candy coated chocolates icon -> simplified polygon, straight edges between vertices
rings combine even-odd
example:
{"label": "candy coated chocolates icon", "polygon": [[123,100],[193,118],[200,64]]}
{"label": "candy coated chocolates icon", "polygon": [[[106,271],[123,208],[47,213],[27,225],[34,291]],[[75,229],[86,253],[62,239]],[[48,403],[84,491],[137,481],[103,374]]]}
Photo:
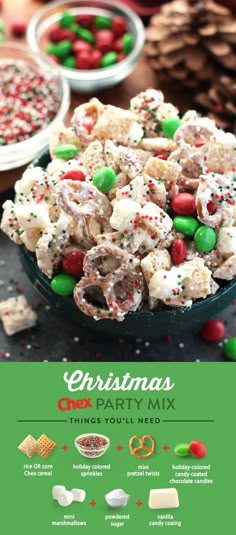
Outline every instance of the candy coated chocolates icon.
{"label": "candy coated chocolates icon", "polygon": [[192,455],[198,458],[202,458],[206,456],[207,452],[206,446],[201,442],[197,440],[194,440],[189,443],[190,444],[182,443],[175,446],[174,451],[177,456],[185,457],[186,456]]}
{"label": "candy coated chocolates icon", "polygon": [[155,442],[154,438],[150,435],[145,435],[142,437],[138,436],[140,435],[136,435],[132,437],[131,438],[129,442],[129,447],[131,454],[139,458],[147,458],[154,454],[155,450]]}

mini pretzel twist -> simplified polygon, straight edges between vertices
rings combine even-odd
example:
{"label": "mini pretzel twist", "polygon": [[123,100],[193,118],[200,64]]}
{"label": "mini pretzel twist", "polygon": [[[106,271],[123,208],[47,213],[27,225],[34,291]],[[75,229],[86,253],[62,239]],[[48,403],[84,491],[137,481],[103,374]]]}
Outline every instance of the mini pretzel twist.
{"label": "mini pretzel twist", "polygon": [[[74,299],[78,307],[87,315],[92,317],[96,320],[103,319],[115,319],[121,322],[127,312],[137,310],[142,300],[142,295],[144,287],[144,281],[140,265],[140,261],[130,254],[116,246],[110,244],[94,246],[87,254],[84,259],[84,269],[85,275],[76,286],[74,290]],[[89,294],[89,299],[85,296]],[[102,304],[101,301],[101,292],[102,294]]]}
{"label": "mini pretzel twist", "polygon": [[[129,446],[131,454],[139,458],[147,458],[151,456],[155,451],[155,442],[153,437],[149,435],[145,435],[142,437],[138,436],[140,435],[136,435],[131,438],[129,442]],[[134,444],[135,440],[138,440],[139,444],[139,446],[135,447]],[[145,442],[146,440],[150,440],[151,444],[151,446],[147,445]],[[141,453],[139,452],[143,450],[147,452],[148,453]]]}

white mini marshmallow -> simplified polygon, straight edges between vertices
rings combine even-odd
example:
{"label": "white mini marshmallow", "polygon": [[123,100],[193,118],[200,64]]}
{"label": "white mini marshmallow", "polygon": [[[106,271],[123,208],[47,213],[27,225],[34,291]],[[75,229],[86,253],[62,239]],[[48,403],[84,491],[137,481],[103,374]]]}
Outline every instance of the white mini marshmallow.
{"label": "white mini marshmallow", "polygon": [[22,229],[26,230],[34,228],[45,229],[50,223],[49,210],[49,206],[45,203],[35,204],[37,203],[31,204],[23,204],[25,205],[17,204],[15,206],[15,214],[19,224]]}
{"label": "white mini marshmallow", "polygon": [[73,495],[73,500],[77,502],[84,502],[85,498],[86,498],[86,494],[85,490],[81,489],[79,489],[75,488],[71,490],[71,492]]}
{"label": "white mini marshmallow", "polygon": [[59,496],[64,493],[66,492],[66,487],[61,485],[54,485],[52,489],[52,493],[53,499],[58,500]]}
{"label": "white mini marshmallow", "polygon": [[59,505],[63,506],[64,507],[69,506],[73,501],[73,496],[72,492],[68,491],[63,492],[65,493],[59,494],[58,501]]}

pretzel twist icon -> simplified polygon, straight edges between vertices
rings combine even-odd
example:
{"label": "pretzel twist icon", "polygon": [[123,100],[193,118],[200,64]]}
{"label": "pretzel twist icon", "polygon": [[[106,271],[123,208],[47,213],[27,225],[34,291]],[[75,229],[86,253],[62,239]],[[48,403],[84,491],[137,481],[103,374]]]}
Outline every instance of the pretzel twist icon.
{"label": "pretzel twist icon", "polygon": [[[147,458],[151,456],[154,453],[155,449],[155,442],[152,436],[148,435],[144,435],[143,437],[136,435],[131,438],[129,442],[129,446],[131,454],[139,458]],[[139,445],[135,447],[134,443],[136,439],[139,443]],[[151,443],[151,446],[145,443],[148,439]],[[148,453],[140,453],[142,450]]]}

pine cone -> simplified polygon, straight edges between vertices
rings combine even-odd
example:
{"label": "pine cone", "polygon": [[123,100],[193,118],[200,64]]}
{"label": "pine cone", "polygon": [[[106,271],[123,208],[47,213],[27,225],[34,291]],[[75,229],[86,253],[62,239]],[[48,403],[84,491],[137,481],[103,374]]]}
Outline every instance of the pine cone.
{"label": "pine cone", "polygon": [[145,50],[152,68],[157,71],[159,80],[164,81],[176,80],[187,87],[198,87],[202,82],[211,80],[216,77],[220,67],[236,73],[236,16],[229,8],[218,4],[210,0],[203,1],[199,0],[174,0],[160,7],[160,12],[152,17],[149,26],[146,31],[146,39]]}
{"label": "pine cone", "polygon": [[216,122],[217,126],[228,129],[235,132],[236,126],[236,79],[226,75],[222,75],[206,92],[201,92],[196,94],[195,99],[196,103],[200,104],[204,112],[209,112],[210,110],[209,116],[213,118]]}

